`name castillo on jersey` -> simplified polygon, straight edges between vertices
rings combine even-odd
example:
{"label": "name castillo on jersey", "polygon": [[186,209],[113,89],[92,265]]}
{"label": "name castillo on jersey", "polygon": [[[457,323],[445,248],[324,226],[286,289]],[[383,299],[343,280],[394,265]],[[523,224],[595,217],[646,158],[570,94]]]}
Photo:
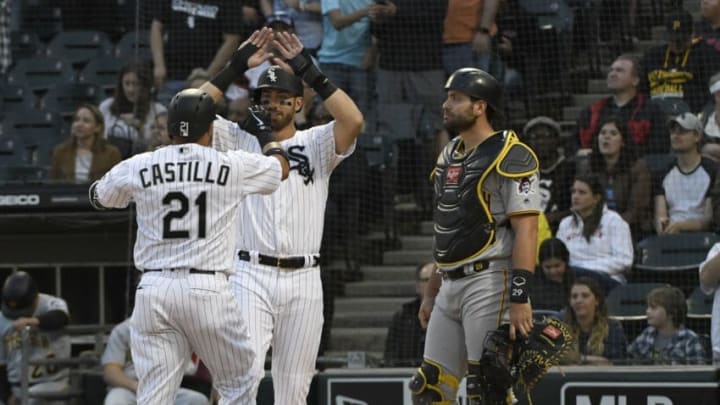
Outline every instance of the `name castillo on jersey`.
{"label": "name castillo on jersey", "polygon": [[230,167],[226,165],[217,165],[212,162],[190,161],[184,162],[176,162],[156,163],[149,167],[144,167],[137,172],[143,188],[147,188],[161,184],[176,182],[201,182],[225,186],[229,177]]}

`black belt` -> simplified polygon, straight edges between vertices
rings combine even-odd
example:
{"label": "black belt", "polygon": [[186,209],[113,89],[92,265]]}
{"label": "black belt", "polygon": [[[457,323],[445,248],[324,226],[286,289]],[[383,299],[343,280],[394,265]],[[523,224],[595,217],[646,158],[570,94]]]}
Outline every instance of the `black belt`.
{"label": "black belt", "polygon": [[[201,270],[193,268],[189,268],[189,273],[194,274],[202,274],[215,275],[217,271],[207,270]],[[164,270],[171,271],[182,270],[184,269],[179,269],[171,268],[169,269],[145,269],[144,268],[143,273],[152,272],[161,272]]]}
{"label": "black belt", "polygon": [[[306,267],[305,257],[303,256],[280,258],[259,254],[258,257],[258,263],[264,265],[288,269],[297,269]],[[251,257],[249,251],[238,251],[238,259],[245,261],[251,261]],[[313,261],[312,265],[307,267],[314,267],[318,265],[320,257],[317,254],[311,257]]]}
{"label": "black belt", "polygon": [[471,275],[478,273],[484,270],[489,268],[490,262],[486,260],[481,260],[468,264],[464,265],[452,270],[444,271],[440,270],[442,274],[443,279],[455,280]]}

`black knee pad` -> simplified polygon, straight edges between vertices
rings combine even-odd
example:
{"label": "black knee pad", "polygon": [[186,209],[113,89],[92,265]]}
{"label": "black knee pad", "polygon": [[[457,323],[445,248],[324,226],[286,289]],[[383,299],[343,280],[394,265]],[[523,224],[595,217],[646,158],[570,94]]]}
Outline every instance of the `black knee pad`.
{"label": "black knee pad", "polygon": [[425,360],[418,369],[409,384],[409,388],[412,392],[412,397],[413,405],[451,404],[455,401],[448,401],[445,397],[441,384],[445,384],[454,389],[457,389],[458,384],[456,379],[450,375],[446,375],[439,364]]}

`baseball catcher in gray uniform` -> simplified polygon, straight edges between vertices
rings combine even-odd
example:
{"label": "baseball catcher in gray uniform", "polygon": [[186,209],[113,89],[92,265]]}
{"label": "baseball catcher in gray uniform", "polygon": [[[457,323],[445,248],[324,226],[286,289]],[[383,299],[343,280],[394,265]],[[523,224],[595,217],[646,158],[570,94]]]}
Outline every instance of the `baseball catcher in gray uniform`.
{"label": "baseball catcher in gray uniform", "polygon": [[533,276],[537,238],[537,217],[541,210],[538,189],[538,163],[535,154],[510,130],[495,130],[492,125],[501,114],[502,87],[490,74],[476,68],[462,68],[452,74],[445,85],[447,96],[443,106],[443,120],[448,131],[455,136],[441,152],[432,175],[435,190],[434,213],[434,256],[438,270],[429,281],[419,315],[421,323],[427,330],[423,362],[410,383],[414,404],[455,404],[459,382],[467,375],[467,394],[471,404],[505,404],[512,400],[512,388],[497,390],[482,374],[480,361],[486,336],[508,322],[509,338],[513,340],[529,334],[533,327],[532,313],[528,295],[528,286]]}

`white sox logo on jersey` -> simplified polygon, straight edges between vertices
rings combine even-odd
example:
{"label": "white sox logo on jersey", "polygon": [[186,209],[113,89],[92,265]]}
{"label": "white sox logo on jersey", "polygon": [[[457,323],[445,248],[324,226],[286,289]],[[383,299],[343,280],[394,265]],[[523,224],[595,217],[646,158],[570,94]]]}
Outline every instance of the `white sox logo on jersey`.
{"label": "white sox logo on jersey", "polygon": [[304,182],[305,185],[314,182],[313,175],[314,177],[314,169],[310,167],[309,158],[304,153],[300,153],[306,148],[302,145],[296,145],[288,148],[288,155],[290,162],[290,171],[295,170],[305,179]]}

